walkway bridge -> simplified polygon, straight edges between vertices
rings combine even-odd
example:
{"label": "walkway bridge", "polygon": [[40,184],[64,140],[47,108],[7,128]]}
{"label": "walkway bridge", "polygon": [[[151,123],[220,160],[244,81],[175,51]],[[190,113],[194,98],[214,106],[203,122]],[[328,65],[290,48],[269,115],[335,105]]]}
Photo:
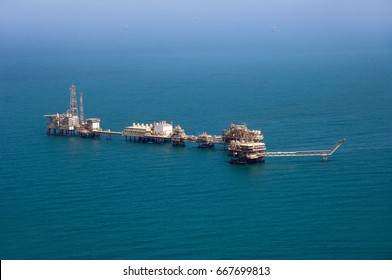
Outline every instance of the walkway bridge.
{"label": "walkway bridge", "polygon": [[331,156],[346,140],[347,139],[343,138],[337,142],[330,150],[312,150],[304,151],[284,152],[264,152],[263,155],[265,157],[281,157],[300,156],[319,156],[323,157],[323,159],[327,160],[329,156]]}

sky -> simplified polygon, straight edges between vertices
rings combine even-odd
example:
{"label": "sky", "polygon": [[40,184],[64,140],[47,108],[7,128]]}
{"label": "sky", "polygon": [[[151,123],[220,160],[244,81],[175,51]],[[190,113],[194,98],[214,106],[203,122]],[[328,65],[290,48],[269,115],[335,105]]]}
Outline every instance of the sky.
{"label": "sky", "polygon": [[0,54],[60,53],[99,52],[115,51],[119,52],[136,51],[176,51],[265,50],[292,51],[349,49],[392,48],[392,0],[297,0],[293,1],[273,0],[224,0],[112,0],[108,1],[92,0],[0,0]]}

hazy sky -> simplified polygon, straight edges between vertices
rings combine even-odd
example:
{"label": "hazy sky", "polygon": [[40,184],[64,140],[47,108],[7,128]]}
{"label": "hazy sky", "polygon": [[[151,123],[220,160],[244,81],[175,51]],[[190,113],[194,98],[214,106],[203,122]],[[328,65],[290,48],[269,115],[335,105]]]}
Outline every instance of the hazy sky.
{"label": "hazy sky", "polygon": [[224,50],[297,50],[387,48],[392,48],[392,0],[295,0],[291,1],[275,0],[242,0],[236,1],[224,0],[200,0],[196,1],[178,0],[112,0],[108,1],[78,0],[0,0],[0,53],[62,53],[106,51],[161,51]]}

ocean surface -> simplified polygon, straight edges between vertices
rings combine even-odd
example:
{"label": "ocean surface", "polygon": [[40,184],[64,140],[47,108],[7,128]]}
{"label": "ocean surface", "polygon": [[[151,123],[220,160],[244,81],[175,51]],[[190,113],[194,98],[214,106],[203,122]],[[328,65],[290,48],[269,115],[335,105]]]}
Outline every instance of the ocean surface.
{"label": "ocean surface", "polygon": [[[285,53],[281,52],[216,52],[30,56],[0,57],[0,259],[392,259],[392,49],[375,50]],[[240,166],[228,164],[227,152],[219,148],[212,150],[199,150],[193,143],[184,148],[175,148],[170,145],[130,143],[118,136],[87,139],[47,135],[45,114],[62,113],[69,108],[69,86],[76,84],[78,94],[83,91],[85,117],[100,117],[102,128],[118,131],[133,123],[149,123],[162,120],[181,125],[187,134],[209,133],[218,135],[232,123],[246,123],[249,128],[262,130],[268,151],[291,151],[311,149],[328,149],[344,136],[347,140],[327,162],[318,157],[300,158],[269,158],[262,164]]]}

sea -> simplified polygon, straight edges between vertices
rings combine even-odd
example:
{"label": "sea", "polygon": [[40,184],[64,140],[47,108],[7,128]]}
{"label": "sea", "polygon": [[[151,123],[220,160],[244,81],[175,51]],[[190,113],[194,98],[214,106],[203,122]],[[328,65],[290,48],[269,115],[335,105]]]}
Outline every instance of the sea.
{"label": "sea", "polygon": [[[197,260],[280,259],[287,260],[392,259],[392,49],[366,49],[304,52],[228,51],[158,52],[0,56],[0,259],[121,260]],[[70,106],[69,88],[73,83],[84,96],[84,113],[86,118],[101,118],[101,128],[119,132],[133,123],[150,123],[163,120],[181,126],[189,136],[205,132],[218,136],[233,123],[262,131],[267,151],[289,151],[329,149],[342,137],[347,141],[326,161],[318,157],[272,157],[257,165],[230,165],[227,152],[221,148],[202,150],[190,142],[183,148],[169,145],[128,142],[121,136],[87,139],[46,135],[47,114],[64,113]]]}

